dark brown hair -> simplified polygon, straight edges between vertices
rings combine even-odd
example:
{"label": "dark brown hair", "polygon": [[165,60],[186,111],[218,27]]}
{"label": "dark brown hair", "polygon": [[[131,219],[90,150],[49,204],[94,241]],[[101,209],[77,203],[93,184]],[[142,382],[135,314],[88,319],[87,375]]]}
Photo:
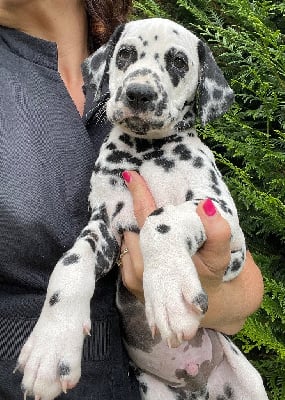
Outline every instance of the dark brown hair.
{"label": "dark brown hair", "polygon": [[93,49],[105,43],[109,38],[113,32],[116,27],[120,24],[126,22],[131,11],[132,0],[84,0],[89,22],[89,27],[91,38],[91,43],[90,44]]}

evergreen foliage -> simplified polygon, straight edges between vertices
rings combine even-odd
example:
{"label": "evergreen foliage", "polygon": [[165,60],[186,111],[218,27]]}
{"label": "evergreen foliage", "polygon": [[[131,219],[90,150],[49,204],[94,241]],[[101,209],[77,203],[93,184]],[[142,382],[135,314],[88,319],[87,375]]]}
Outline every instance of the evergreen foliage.
{"label": "evergreen foliage", "polygon": [[265,294],[262,306],[255,314],[248,319],[243,330],[236,336],[235,340],[262,375],[271,400],[285,400],[285,206],[284,202],[285,196],[285,2],[281,0],[156,0],[135,1],[135,18],[160,16],[175,20],[194,32],[209,45],[236,94],[236,103],[226,115],[205,128],[198,128],[201,136],[214,151],[219,167],[224,175],[238,208],[242,227],[245,233],[248,246],[263,273],[265,285]]}

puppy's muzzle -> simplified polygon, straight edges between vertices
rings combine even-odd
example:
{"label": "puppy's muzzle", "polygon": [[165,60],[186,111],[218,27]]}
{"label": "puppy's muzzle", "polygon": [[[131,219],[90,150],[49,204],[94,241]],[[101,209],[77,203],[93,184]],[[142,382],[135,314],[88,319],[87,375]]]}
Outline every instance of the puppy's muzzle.
{"label": "puppy's muzzle", "polygon": [[126,106],[136,112],[143,112],[152,111],[156,108],[154,103],[157,98],[157,94],[151,86],[147,84],[136,83],[132,83],[127,86],[126,92],[126,96],[125,98]]}

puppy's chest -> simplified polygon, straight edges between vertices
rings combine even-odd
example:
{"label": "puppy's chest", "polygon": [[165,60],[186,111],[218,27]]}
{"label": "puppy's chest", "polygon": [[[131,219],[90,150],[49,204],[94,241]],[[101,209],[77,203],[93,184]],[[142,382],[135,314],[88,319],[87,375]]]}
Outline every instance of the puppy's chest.
{"label": "puppy's chest", "polygon": [[220,174],[215,165],[213,156],[209,149],[200,140],[196,135],[191,136],[189,135],[181,136],[175,135],[162,139],[157,139],[152,141],[134,138],[122,133],[118,135],[118,131],[114,130],[104,145],[97,162],[101,171],[107,171],[111,174],[117,175],[124,170],[136,170],[144,177],[156,201],[157,206],[162,206],[168,203],[174,204],[178,204],[185,201],[203,198],[207,193],[213,184],[213,179],[217,182],[221,179]]}

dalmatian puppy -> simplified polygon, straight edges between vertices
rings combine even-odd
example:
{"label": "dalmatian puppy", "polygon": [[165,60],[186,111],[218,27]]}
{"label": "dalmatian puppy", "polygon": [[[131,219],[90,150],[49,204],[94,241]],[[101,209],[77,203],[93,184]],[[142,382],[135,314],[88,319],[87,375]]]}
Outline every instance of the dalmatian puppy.
{"label": "dalmatian puppy", "polygon": [[118,282],[117,302],[122,318],[126,348],[135,366],[143,400],[266,400],[267,396],[260,376],[243,355],[227,337],[213,330],[198,328],[207,309],[208,301],[191,258],[206,240],[204,228],[196,212],[197,204],[203,199],[210,198],[231,227],[231,259],[224,276],[226,282],[238,275],[243,267],[246,249],[235,205],[217,167],[212,152],[199,139],[194,127],[197,115],[203,124],[225,113],[232,103],[234,96],[208,47],[192,33],[174,22],[162,19],[151,19],[130,22],[118,28],[107,44],[87,59],[83,67],[86,93],[95,104],[101,102],[107,87],[110,92],[105,96],[107,115],[113,126],[100,151],[91,180],[90,204],[92,211],[90,220],[71,249],[60,259],[51,276],[46,299],[40,318],[19,356],[19,365],[24,372],[23,386],[28,394],[42,400],[52,400],[70,384],[75,385],[80,377],[81,354],[84,337],[90,330],[90,300],[95,289],[95,282],[111,269],[118,256],[124,230],[139,232],[133,210],[131,196],[121,177],[123,170],[137,170],[146,180],[158,207],[147,219],[139,234],[144,261],[143,281],[145,300],[144,306]]}

